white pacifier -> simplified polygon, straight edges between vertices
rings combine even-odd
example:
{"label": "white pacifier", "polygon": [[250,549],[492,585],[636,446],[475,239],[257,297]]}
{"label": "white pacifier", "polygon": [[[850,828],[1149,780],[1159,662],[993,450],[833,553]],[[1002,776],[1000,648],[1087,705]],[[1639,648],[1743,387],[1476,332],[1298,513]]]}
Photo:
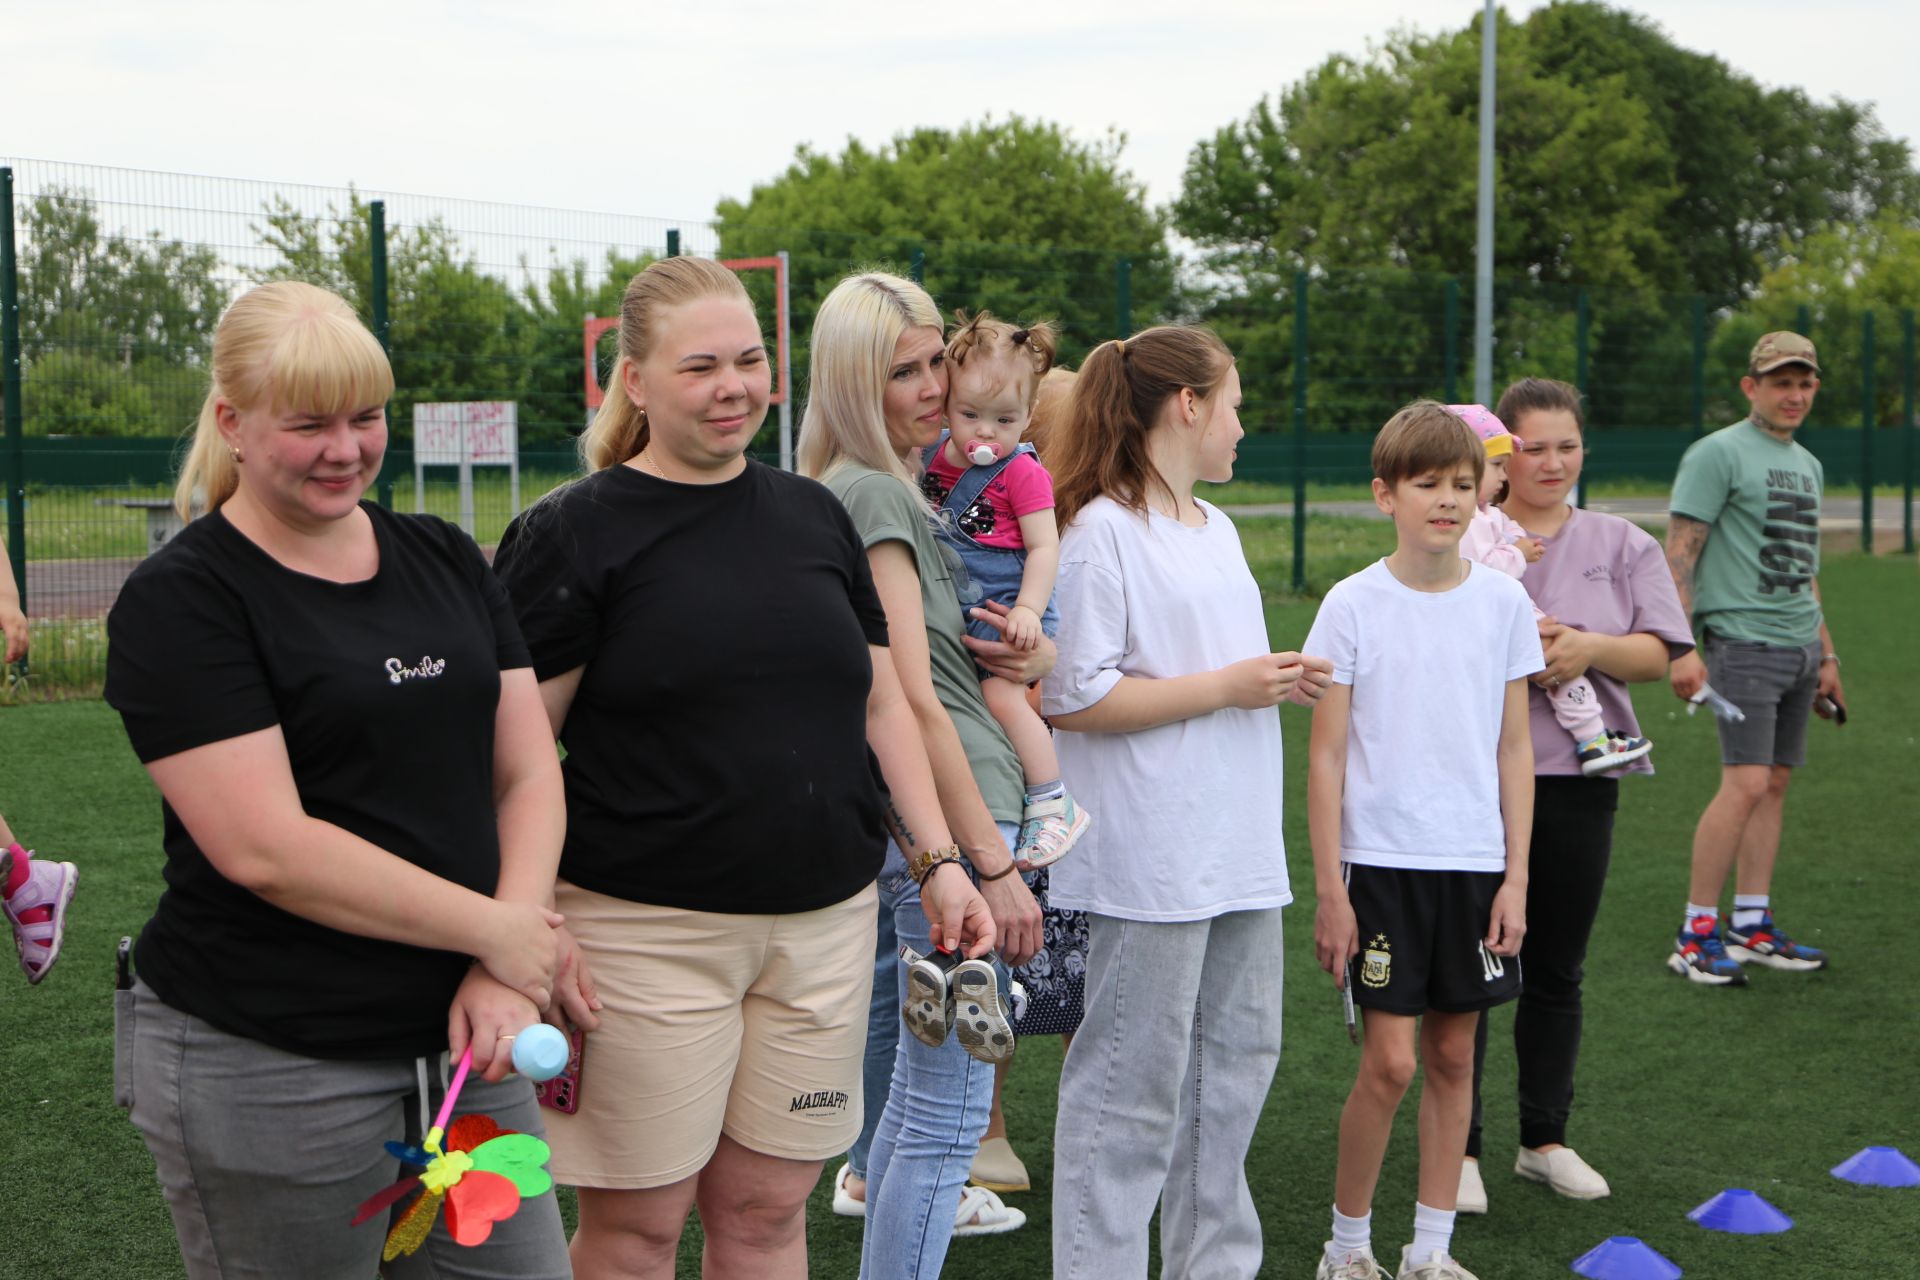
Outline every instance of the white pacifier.
{"label": "white pacifier", "polygon": [[989,441],[977,440],[967,445],[963,452],[973,466],[988,466],[998,461],[1002,457],[1000,446]]}

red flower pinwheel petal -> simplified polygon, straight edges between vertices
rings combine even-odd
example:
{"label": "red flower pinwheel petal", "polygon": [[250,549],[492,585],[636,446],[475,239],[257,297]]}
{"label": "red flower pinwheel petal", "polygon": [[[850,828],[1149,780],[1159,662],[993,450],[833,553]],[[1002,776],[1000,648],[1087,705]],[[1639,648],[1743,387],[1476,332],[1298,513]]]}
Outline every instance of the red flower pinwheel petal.
{"label": "red flower pinwheel petal", "polygon": [[511,1217],[518,1207],[521,1197],[512,1181],[497,1174],[474,1169],[448,1190],[446,1205],[446,1219],[449,1232],[457,1243],[469,1247],[479,1245],[487,1239],[495,1222]]}

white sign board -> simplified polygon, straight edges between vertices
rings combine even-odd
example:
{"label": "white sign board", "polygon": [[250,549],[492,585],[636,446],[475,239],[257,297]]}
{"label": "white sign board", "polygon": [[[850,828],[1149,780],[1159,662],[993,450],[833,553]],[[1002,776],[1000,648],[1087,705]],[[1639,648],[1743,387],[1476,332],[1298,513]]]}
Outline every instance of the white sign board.
{"label": "white sign board", "polygon": [[430,466],[453,466],[459,469],[459,524],[471,536],[475,530],[472,470],[474,466],[504,466],[509,468],[511,514],[520,513],[516,403],[505,401],[415,404],[413,411],[415,492],[415,511],[424,511],[424,468]]}

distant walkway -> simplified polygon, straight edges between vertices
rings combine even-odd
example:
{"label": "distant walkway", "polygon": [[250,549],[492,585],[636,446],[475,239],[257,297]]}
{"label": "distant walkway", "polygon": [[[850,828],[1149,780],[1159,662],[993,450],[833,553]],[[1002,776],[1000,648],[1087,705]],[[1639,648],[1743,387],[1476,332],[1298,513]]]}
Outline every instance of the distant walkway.
{"label": "distant walkway", "polygon": [[[1669,508],[1665,497],[1595,499],[1586,504],[1589,510],[1619,515],[1640,524],[1666,525]],[[1835,532],[1858,532],[1862,505],[1858,497],[1833,497],[1824,500],[1820,528]],[[1901,505],[1899,498],[1874,499],[1874,525],[1877,549],[1885,550],[1884,537],[1899,539],[1903,531]],[[1372,501],[1320,501],[1307,504],[1310,514],[1355,518],[1386,519]],[[1292,503],[1263,504],[1223,507],[1233,517],[1291,517]],[[1916,520],[1920,522],[1920,498],[1915,503]]]}
{"label": "distant walkway", "polygon": [[[27,567],[27,599],[30,615],[39,618],[97,618],[105,615],[139,558],[29,560]],[[1667,517],[1666,498],[1593,499],[1588,509],[1620,515],[1641,524],[1665,525]],[[1876,499],[1873,509],[1877,551],[1897,549],[1902,531],[1899,499]],[[1821,521],[1822,529],[1834,534],[1854,534],[1859,528],[1860,500],[1856,497],[1836,497],[1826,500]],[[1371,501],[1318,501],[1309,503],[1309,514],[1352,518],[1385,519]],[[1226,506],[1225,510],[1234,518],[1291,517],[1291,503]],[[1916,517],[1920,519],[1920,501],[1916,502]]]}

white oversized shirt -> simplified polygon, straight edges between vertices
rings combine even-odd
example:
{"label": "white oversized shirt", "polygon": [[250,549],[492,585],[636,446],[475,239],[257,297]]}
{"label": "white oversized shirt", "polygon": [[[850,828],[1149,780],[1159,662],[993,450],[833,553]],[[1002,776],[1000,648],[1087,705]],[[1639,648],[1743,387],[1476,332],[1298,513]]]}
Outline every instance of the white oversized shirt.
{"label": "white oversized shirt", "polygon": [[1518,581],[1472,561],[1463,583],[1446,592],[1424,592],[1405,586],[1379,561],[1334,586],[1324,599],[1303,651],[1333,660],[1335,681],[1352,687],[1341,823],[1341,857],[1350,863],[1425,870],[1502,871],[1506,860],[1505,833],[1500,804],[1497,753],[1508,682],[1543,670],[1544,660],[1530,599]]}
{"label": "white oversized shirt", "polygon": [[[1283,906],[1291,900],[1282,833],[1282,743],[1277,711],[1227,709],[1127,734],[1061,731],[1055,737],[1064,783],[1093,821],[1072,854],[1051,869],[1050,904],[1154,923],[1193,921],[1235,911]],[[1044,713],[1057,716],[1094,706],[1125,677],[1160,679],[1210,671],[1270,651],[1261,597],[1233,525],[1217,507],[1199,501],[1207,524],[1195,528],[1158,514],[1143,516],[1101,497],[1082,510],[1062,537],[1056,601],[1060,617],[1057,666],[1042,686]]]}

